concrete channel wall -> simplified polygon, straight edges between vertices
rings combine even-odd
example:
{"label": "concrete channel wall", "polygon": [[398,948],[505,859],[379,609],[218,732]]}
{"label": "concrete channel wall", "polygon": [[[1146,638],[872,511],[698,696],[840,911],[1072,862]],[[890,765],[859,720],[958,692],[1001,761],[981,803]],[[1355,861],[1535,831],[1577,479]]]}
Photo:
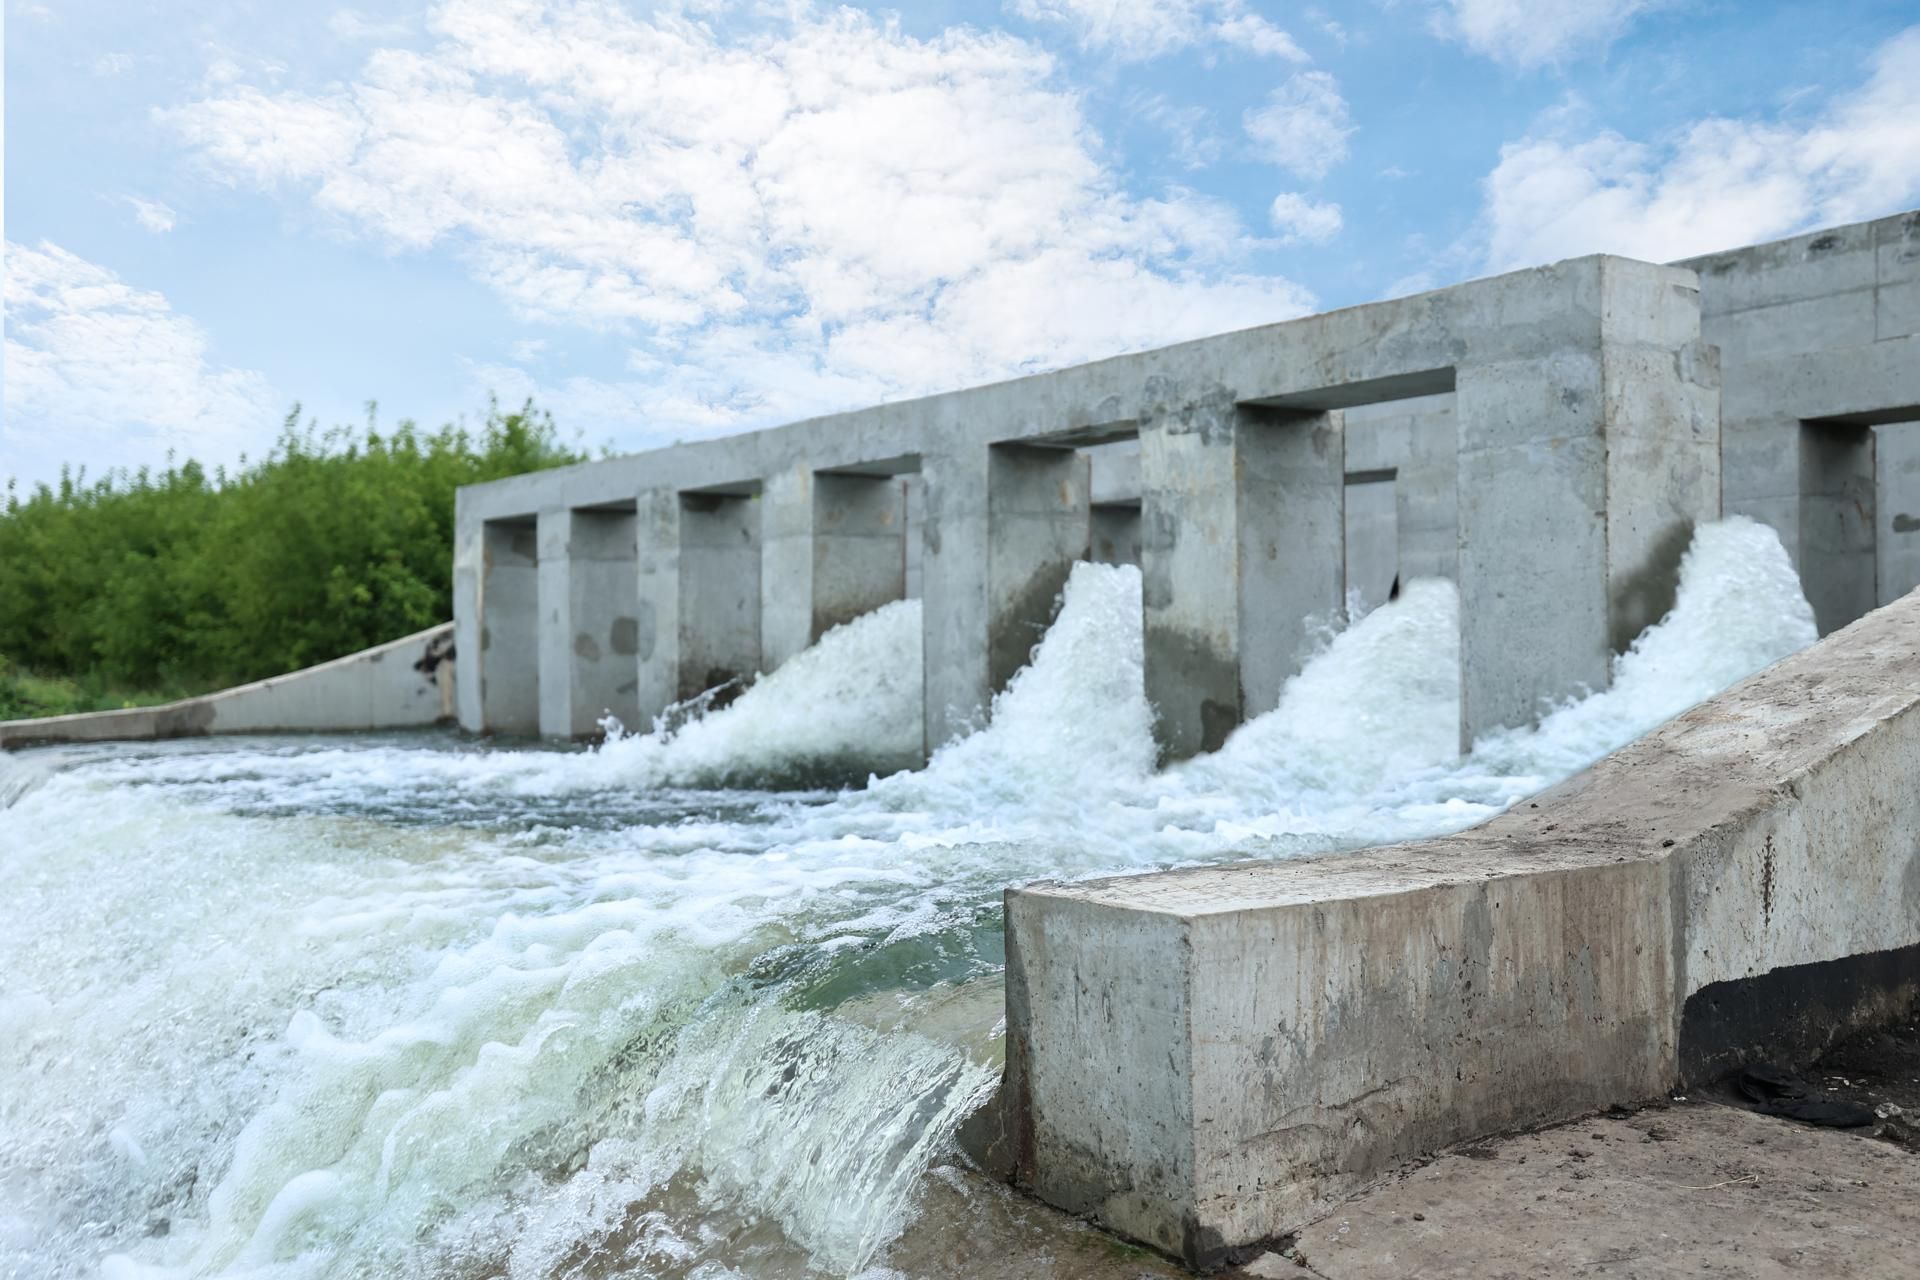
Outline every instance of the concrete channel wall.
{"label": "concrete channel wall", "polygon": [[[1138,562],[1143,574],[1146,676],[1164,756],[1181,758],[1218,745],[1241,720],[1270,709],[1307,654],[1316,621],[1389,592],[1402,567],[1456,576],[1462,592],[1463,733],[1530,721],[1544,703],[1608,683],[1612,655],[1670,602],[1676,564],[1694,523],[1720,514],[1718,363],[1701,338],[1697,277],[1683,269],[1594,256],[1003,383],[467,488],[459,494],[455,578],[460,723],[471,731],[579,736],[607,712],[643,725],[681,697],[774,667],[831,623],[912,591],[923,601],[926,743],[932,748],[975,721],[1050,622],[1067,569],[1080,558]],[[580,590],[558,562],[585,558],[636,590]]]}
{"label": "concrete channel wall", "polygon": [[1403,1161],[1467,1139],[1563,1119],[1711,1080],[1756,1057],[1801,1062],[1854,1028],[1901,1015],[1920,1001],[1920,591],[1721,694],[1510,813],[1460,836],[1336,855],[1017,889],[1006,895],[1008,1064],[999,1108],[972,1140],[1036,1196],[1204,1268],[1302,1225]]}
{"label": "concrete channel wall", "polygon": [[350,732],[427,726],[452,721],[455,684],[452,624],[448,623],[329,662],[223,691],[158,706],[0,722],[0,750],[44,743],[166,739],[217,734],[291,732]]}

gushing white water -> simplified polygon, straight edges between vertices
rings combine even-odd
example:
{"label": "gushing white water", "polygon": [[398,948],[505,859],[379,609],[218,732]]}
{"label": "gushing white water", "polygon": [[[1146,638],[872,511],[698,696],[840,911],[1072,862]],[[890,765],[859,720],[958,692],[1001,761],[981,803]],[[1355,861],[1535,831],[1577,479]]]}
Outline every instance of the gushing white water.
{"label": "gushing white water", "polygon": [[732,704],[670,734],[623,738],[595,752],[484,751],[448,738],[224,742],[0,757],[0,1158],[0,1271],[32,1275],[615,1275],[685,1276],[851,1274],[885,1258],[950,1131],[997,1071],[998,891],[1009,882],[1306,850],[1453,830],[1486,816],[1813,638],[1811,615],[1771,531],[1731,520],[1699,531],[1673,613],[1620,659],[1612,688],[1457,756],[1457,598],[1449,583],[1421,582],[1332,639],[1280,699],[1212,756],[1156,774],[1142,681],[1138,573],[1084,564],[1073,573],[1059,620],[980,732],[942,749],[929,765],[846,793],[688,790],[850,775],[895,763],[920,740],[918,610],[897,604],[837,631]]}
{"label": "gushing white water", "polygon": [[729,706],[667,732],[613,738],[583,766],[574,761],[562,785],[700,786],[705,787],[859,777],[876,768],[887,771],[917,764],[923,748],[922,709],[921,609],[917,599],[894,602],[825,634],[817,643],[754,684]]}

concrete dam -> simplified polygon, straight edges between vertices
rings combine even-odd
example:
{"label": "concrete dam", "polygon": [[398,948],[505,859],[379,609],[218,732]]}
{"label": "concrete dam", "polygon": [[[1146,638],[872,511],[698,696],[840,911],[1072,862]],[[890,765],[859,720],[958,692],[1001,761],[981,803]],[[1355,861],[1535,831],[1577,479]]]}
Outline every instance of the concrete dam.
{"label": "concrete dam", "polygon": [[1758,1058],[1805,1065],[1837,1038],[1920,1006],[1920,212],[1667,265],[1592,257],[975,389],[467,488],[458,497],[452,626],[179,707],[0,727],[0,1051],[0,1273],[64,1276],[599,1275],[1125,1280],[1281,1264],[1280,1245],[1401,1168],[1450,1147],[1694,1088]]}
{"label": "concrete dam", "polygon": [[1774,527],[1801,572],[1823,634],[1920,584],[1920,359],[1920,220],[1907,214],[1666,267],[1596,256],[989,386],[471,487],[459,497],[456,602],[460,725],[472,731],[567,738],[594,735],[604,714],[638,727],[708,688],[777,668],[832,627],[906,596],[922,601],[925,745],[930,751],[974,723],[1045,632],[1071,564],[1086,559],[1141,567],[1147,688],[1165,758],[1216,749],[1236,725],[1271,708],[1312,647],[1312,626],[1385,599],[1396,581],[1445,576],[1459,587],[1462,744],[1608,682],[1612,658],[1671,606],[1677,561],[1697,523],[1740,513]]}

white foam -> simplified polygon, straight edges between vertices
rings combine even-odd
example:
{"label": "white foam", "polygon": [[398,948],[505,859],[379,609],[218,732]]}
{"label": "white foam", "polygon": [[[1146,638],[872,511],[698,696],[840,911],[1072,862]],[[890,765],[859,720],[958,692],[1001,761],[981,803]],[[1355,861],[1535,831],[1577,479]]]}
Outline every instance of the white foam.
{"label": "white foam", "polygon": [[903,603],[836,631],[727,707],[672,732],[624,739],[597,752],[485,751],[437,740],[219,743],[74,751],[0,816],[0,1123],[0,1266],[47,1275],[128,1274],[286,1277],[451,1271],[543,1277],[589,1248],[616,1249],[651,1275],[689,1277],[870,1267],[910,1216],[923,1169],[993,1073],[998,892],[1005,884],[1417,836],[1469,825],[1813,638],[1811,616],[1771,531],[1735,520],[1702,529],[1685,563],[1676,609],[1620,660],[1611,690],[1556,710],[1539,728],[1495,734],[1458,759],[1457,596],[1446,582],[1418,582],[1341,633],[1217,754],[1157,774],[1141,669],[1139,573],[1082,564],[1035,659],[996,701],[988,728],[942,749],[928,766],[836,795],[691,792],[661,788],[883,768],[919,741],[918,609]]}

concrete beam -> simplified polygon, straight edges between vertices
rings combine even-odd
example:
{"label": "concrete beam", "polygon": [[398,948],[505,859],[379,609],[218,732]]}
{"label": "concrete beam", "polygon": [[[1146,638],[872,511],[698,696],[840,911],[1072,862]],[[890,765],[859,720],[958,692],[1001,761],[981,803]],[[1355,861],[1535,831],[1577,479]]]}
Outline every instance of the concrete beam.
{"label": "concrete beam", "polygon": [[486,521],[483,534],[483,564],[481,586],[479,676],[482,732],[531,736],[540,733],[539,585],[537,525],[530,521]]}
{"label": "concrete beam", "polygon": [[802,466],[768,479],[762,495],[762,633],[764,666],[770,671],[809,646],[828,630],[905,596],[907,563],[905,488],[898,475],[820,474]]}
{"label": "concrete beam", "polygon": [[1216,749],[1239,722],[1276,706],[1283,682],[1302,667],[1311,647],[1311,619],[1332,619],[1344,605],[1344,443],[1338,415],[1283,412],[1214,399],[1170,405],[1141,419],[1142,556],[1146,694],[1158,713],[1156,728],[1164,758],[1177,759]]}
{"label": "concrete beam", "polygon": [[1920,614],[1918,592],[1710,700],[1529,803],[1461,836],[1352,853],[1011,890],[1007,896],[1007,1067],[1000,1108],[969,1137],[1034,1195],[1202,1267],[1218,1266],[1244,1248],[1299,1228],[1371,1181],[1443,1146],[1690,1088],[1759,1058],[1804,1063],[1833,1039],[1920,1006]]}

